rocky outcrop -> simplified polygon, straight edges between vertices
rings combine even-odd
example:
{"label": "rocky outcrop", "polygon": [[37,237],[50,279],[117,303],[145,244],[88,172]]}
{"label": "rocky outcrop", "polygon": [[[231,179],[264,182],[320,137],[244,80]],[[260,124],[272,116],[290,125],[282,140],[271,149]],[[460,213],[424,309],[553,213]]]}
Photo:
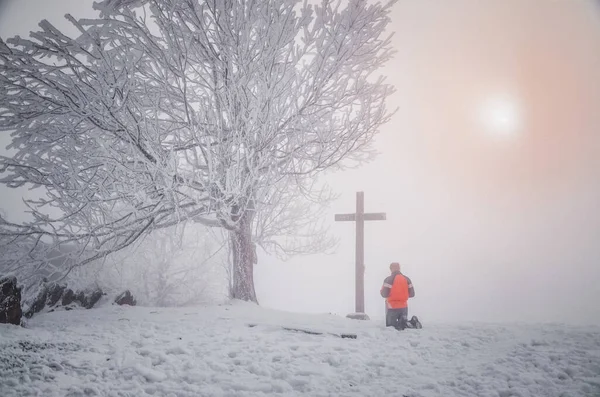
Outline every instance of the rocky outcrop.
{"label": "rocky outcrop", "polygon": [[50,283],[42,282],[39,287],[38,292],[35,296],[26,306],[25,317],[30,318],[35,314],[47,307],[53,309],[62,306],[67,310],[73,309],[73,305],[79,305],[84,308],[89,309],[93,307],[103,296],[103,291],[99,288],[95,288],[76,292],[64,285],[60,285],[56,283]]}
{"label": "rocky outcrop", "polygon": [[134,306],[136,305],[136,301],[132,294],[129,290],[126,290],[115,298],[115,303],[119,305],[127,305]]}
{"label": "rocky outcrop", "polygon": [[46,282],[41,282],[38,289],[36,294],[27,302],[25,302],[24,309],[24,316],[27,318],[31,318],[34,314],[39,312],[45,308],[47,299],[48,293],[47,285],[44,283]]}
{"label": "rocky outcrop", "polygon": [[95,289],[83,291],[79,291],[76,295],[76,299],[81,305],[83,307],[87,309],[91,309],[101,298],[103,294],[102,290],[96,287]]}
{"label": "rocky outcrop", "polygon": [[17,281],[16,277],[0,277],[0,323],[7,323],[16,325],[20,325],[22,316],[21,301],[21,289],[17,285]]}
{"label": "rocky outcrop", "polygon": [[57,304],[61,299],[63,294],[66,289],[66,285],[52,284],[48,286],[47,293],[46,305],[49,306],[53,306]]}

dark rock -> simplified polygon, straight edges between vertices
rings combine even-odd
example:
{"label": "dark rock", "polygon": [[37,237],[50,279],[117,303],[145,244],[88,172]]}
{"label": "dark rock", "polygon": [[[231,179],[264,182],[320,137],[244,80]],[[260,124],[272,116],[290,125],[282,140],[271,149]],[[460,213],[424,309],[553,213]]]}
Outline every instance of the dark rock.
{"label": "dark rock", "polygon": [[30,318],[35,314],[43,310],[46,306],[55,308],[59,305],[63,306],[66,310],[70,310],[73,303],[77,303],[82,307],[89,309],[93,307],[98,302],[104,293],[98,288],[90,290],[73,292],[73,290],[64,285],[60,285],[55,283],[47,284],[46,282],[42,282],[39,287],[39,291],[35,298],[27,305],[28,307],[25,313],[25,318]]}
{"label": "dark rock", "polygon": [[61,305],[63,306],[67,306],[76,301],[76,296],[72,289],[66,288],[62,295]]}
{"label": "dark rock", "polygon": [[38,293],[30,304],[24,315],[27,318],[31,318],[34,314],[39,312],[44,309],[48,296],[48,290],[46,284],[42,282],[39,289]]}
{"label": "dark rock", "polygon": [[88,301],[89,307],[85,307],[87,308],[91,308],[102,298],[103,294],[103,292],[99,289],[97,290],[95,290],[88,299]]}
{"label": "dark rock", "polygon": [[77,299],[81,305],[83,307],[87,309],[91,309],[101,298],[103,294],[99,288],[94,290],[85,292],[81,291],[77,294]]}
{"label": "dark rock", "polygon": [[119,305],[126,305],[135,306],[137,302],[129,290],[126,290],[115,298],[115,303]]}
{"label": "dark rock", "polygon": [[58,303],[62,296],[66,288],[67,287],[63,285],[63,286],[53,283],[47,287],[47,299],[46,304],[49,306],[53,306]]}
{"label": "dark rock", "polygon": [[28,302],[25,314],[25,318],[31,318],[35,314],[41,312],[46,306],[51,307],[56,305],[60,300],[66,289],[66,286],[53,283],[48,284],[45,279],[38,285],[38,292],[35,296],[32,301]]}
{"label": "dark rock", "polygon": [[86,301],[86,297],[84,292],[82,291],[77,291],[79,292],[75,293],[75,301],[81,304],[82,306]]}
{"label": "dark rock", "polygon": [[0,323],[7,323],[16,325],[20,325],[22,316],[21,301],[21,288],[18,287],[16,277],[5,277],[0,279]]}

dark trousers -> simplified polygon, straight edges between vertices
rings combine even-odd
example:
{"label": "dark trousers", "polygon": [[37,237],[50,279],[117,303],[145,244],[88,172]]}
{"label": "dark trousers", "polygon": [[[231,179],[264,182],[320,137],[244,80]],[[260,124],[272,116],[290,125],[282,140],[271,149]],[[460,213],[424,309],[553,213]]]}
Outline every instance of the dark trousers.
{"label": "dark trousers", "polygon": [[408,308],[401,308],[397,309],[387,309],[386,314],[386,326],[392,326],[398,329],[402,329],[406,328],[408,313]]}

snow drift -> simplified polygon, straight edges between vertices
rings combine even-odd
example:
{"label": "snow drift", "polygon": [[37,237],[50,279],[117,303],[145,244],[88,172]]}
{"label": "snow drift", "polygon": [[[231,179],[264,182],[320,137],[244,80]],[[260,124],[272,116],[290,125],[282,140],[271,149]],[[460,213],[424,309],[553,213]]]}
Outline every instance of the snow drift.
{"label": "snow drift", "polygon": [[[20,396],[256,396],[273,395],[296,396],[488,396],[492,397],[527,396],[600,396],[600,328],[562,325],[486,324],[438,325],[425,323],[425,329],[397,332],[376,321],[354,321],[332,315],[310,315],[279,312],[244,303],[236,302],[227,305],[183,308],[160,308],[105,306],[97,309],[43,313],[30,320],[27,328],[0,324],[0,395],[5,397]],[[292,332],[290,327],[317,331],[320,335]],[[356,339],[339,338],[342,333],[355,333]]]}

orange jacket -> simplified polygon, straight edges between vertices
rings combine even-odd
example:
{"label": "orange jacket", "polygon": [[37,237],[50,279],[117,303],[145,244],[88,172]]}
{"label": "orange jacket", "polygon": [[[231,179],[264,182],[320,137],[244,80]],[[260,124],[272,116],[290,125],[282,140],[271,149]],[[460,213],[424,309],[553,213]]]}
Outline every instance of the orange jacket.
{"label": "orange jacket", "polygon": [[414,297],[415,293],[411,280],[400,272],[395,272],[385,279],[380,292],[382,297],[386,298],[386,301],[388,309],[394,309],[405,308],[408,306],[407,302],[409,298]]}

